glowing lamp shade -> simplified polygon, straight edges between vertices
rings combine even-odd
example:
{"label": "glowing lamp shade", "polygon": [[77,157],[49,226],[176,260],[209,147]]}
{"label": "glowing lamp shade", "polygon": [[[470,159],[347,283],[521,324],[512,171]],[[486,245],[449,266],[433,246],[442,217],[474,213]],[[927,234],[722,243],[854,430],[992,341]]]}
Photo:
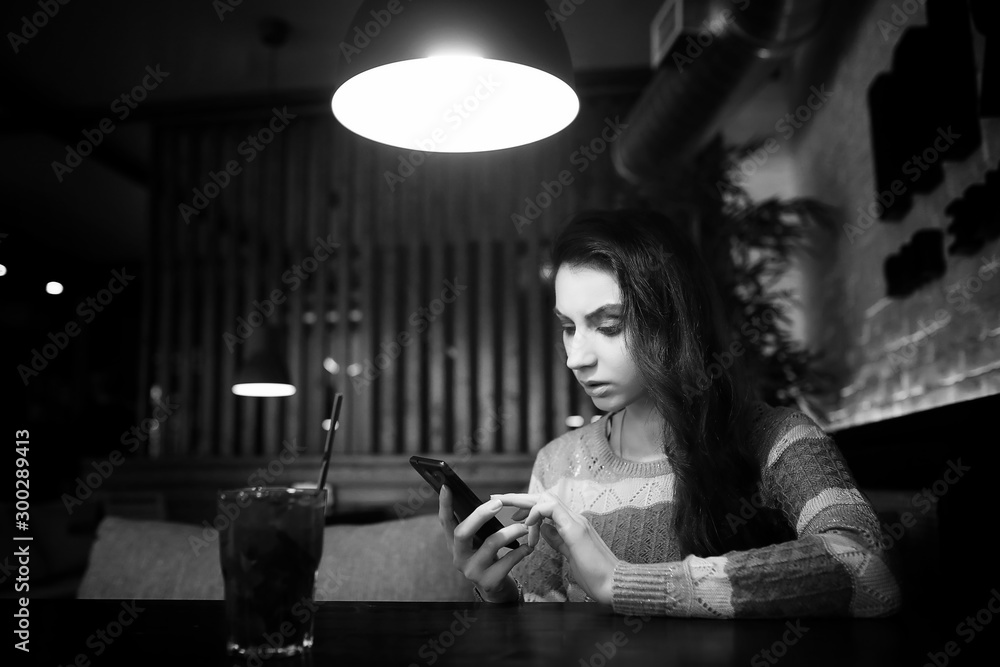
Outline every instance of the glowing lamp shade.
{"label": "glowing lamp shade", "polygon": [[364,1],[339,47],[337,86],[330,105],[337,120],[352,132],[377,142],[411,150],[461,153],[503,149],[538,141],[563,129],[576,117],[579,109],[569,52],[558,23],[547,18],[548,5],[542,0],[498,0],[491,2],[448,0],[390,3],[397,13],[390,12],[384,0]]}
{"label": "glowing lamp shade", "polygon": [[274,344],[279,337],[266,328],[256,331],[247,344],[257,343],[248,352],[247,360],[238,368],[231,391],[236,395],[254,397],[275,397],[290,396],[296,394],[296,388],[291,382],[287,368],[278,351],[284,348]]}

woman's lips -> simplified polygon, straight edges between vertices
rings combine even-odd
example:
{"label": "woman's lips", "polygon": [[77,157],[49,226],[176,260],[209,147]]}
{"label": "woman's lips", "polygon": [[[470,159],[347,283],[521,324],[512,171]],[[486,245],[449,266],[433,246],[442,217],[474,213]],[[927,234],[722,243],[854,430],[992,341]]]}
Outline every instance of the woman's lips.
{"label": "woman's lips", "polygon": [[592,397],[599,397],[604,395],[611,390],[611,384],[601,382],[597,383],[589,382],[582,384],[587,394]]}

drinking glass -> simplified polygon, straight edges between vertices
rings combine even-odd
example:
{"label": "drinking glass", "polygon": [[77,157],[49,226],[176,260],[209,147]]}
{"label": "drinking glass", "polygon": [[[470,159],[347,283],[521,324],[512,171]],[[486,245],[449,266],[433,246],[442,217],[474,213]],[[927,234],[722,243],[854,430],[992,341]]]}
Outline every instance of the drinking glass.
{"label": "drinking glass", "polygon": [[316,609],[314,598],[316,576],[322,553],[326,496],[326,489],[301,489],[281,487],[231,489],[218,492],[220,539],[220,559],[225,591],[225,605],[228,628],[227,650],[232,654],[268,656],[288,656],[301,654],[313,645],[313,622]]}

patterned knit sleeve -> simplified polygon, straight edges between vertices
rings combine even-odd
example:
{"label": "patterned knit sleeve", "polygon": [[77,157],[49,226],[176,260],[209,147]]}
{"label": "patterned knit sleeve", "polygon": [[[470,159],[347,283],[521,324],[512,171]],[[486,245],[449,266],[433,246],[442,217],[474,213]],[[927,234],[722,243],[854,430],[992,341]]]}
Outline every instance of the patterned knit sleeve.
{"label": "patterned knit sleeve", "polygon": [[[563,577],[564,557],[544,539],[540,539],[534,550],[514,567],[511,574],[521,585],[525,602],[567,602],[567,595]],[[547,489],[545,483],[549,466],[547,462],[546,451],[543,447],[536,458],[530,479],[528,492],[532,494],[541,493]]]}
{"label": "patterned knit sleeve", "polygon": [[762,475],[761,494],[764,505],[780,509],[797,534],[797,540],[706,558],[690,555],[681,561],[648,565],[620,564],[614,574],[613,605],[616,612],[717,618],[756,617],[833,616],[878,617],[897,612],[901,603],[900,589],[884,555],[878,518],[857,486],[835,443],[806,414],[786,409],[775,409],[760,431],[769,444]]}

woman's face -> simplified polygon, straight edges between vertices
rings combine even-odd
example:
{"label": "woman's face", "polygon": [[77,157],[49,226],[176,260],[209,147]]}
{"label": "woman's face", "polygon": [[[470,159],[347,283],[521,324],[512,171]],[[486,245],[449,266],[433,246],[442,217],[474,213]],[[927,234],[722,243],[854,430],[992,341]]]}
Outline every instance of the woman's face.
{"label": "woman's face", "polygon": [[609,412],[617,410],[632,402],[644,394],[637,368],[625,349],[622,313],[623,306],[620,288],[614,277],[605,271],[563,264],[558,270],[555,279],[555,312],[561,323],[563,340],[567,356],[567,364],[593,401],[597,408]]}

